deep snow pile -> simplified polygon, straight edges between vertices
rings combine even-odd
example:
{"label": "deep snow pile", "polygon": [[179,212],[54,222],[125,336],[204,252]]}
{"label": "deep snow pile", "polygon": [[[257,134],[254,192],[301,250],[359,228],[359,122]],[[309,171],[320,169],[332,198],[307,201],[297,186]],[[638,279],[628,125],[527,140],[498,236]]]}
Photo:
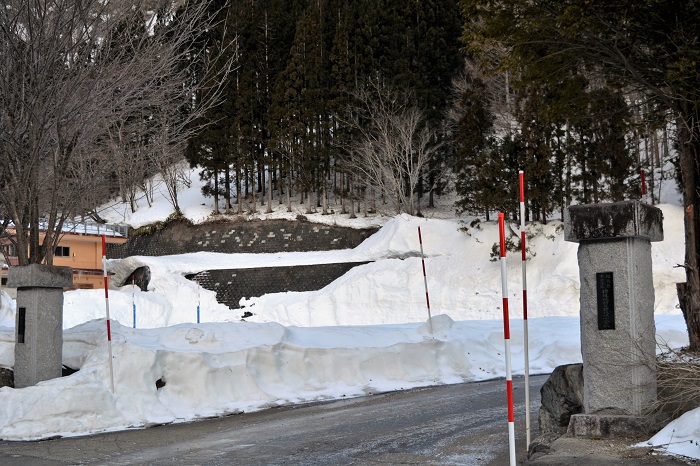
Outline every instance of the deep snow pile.
{"label": "deep snow pile", "polygon": [[[66,331],[64,337],[64,364],[81,370],[70,376],[47,381],[22,389],[0,388],[0,438],[8,440],[26,440],[62,435],[66,436],[184,421],[299,402],[339,398],[421,386],[488,379],[504,375],[502,322],[493,320],[456,322],[444,314],[432,318],[433,336],[426,323],[395,325],[311,328],[287,327],[273,323],[224,323],[182,324],[166,328],[138,330],[116,324],[112,328],[115,393],[111,394],[104,320],[90,321]],[[549,373],[560,363],[580,361],[578,319],[573,317],[549,317],[530,320],[530,373]],[[673,345],[687,341],[680,316],[658,316],[659,335]],[[511,322],[514,374],[523,374],[521,320]],[[0,366],[12,365],[11,329],[0,329]]]}
{"label": "deep snow pile", "polygon": [[[128,286],[110,291],[110,312],[113,320],[113,342],[116,394],[110,392],[102,291],[79,290],[64,294],[64,364],[81,370],[73,375],[20,390],[0,388],[0,439],[33,439],[61,435],[74,435],[187,420],[290,403],[360,395],[388,390],[504,376],[499,264],[489,258],[497,233],[494,223],[470,226],[470,221],[423,219],[401,216],[390,219],[378,233],[353,250],[316,253],[252,254],[233,255],[201,253],[164,257],[137,257],[109,263],[115,271],[144,264],[152,269],[148,293]],[[576,244],[565,243],[559,221],[529,227],[532,256],[528,263],[531,373],[547,373],[560,364],[580,361]],[[183,275],[209,269],[368,261],[375,262],[356,268],[322,290],[314,292],[273,294],[244,301],[255,322],[240,322],[240,311],[216,303],[214,293],[199,289]],[[658,338],[675,348],[687,344],[687,337],[675,294],[675,282],[683,280],[682,270],[673,266],[683,261],[682,210],[675,206],[663,206],[665,241],[652,244]],[[512,254],[509,261],[513,366],[515,375],[523,373],[519,254]],[[0,311],[0,366],[11,367],[14,362],[14,303],[3,293]],[[417,227],[422,231],[435,335],[429,335]],[[682,434],[697,439],[700,433],[685,425]],[[136,303],[138,329],[132,329],[132,303]],[[202,324],[195,324],[197,304],[201,307]]]}
{"label": "deep snow pile", "polygon": [[[500,307],[501,293],[500,264],[490,258],[491,249],[498,237],[497,225],[492,222],[471,228],[466,221],[428,220],[402,216],[387,223],[379,232],[357,248],[358,260],[375,260],[383,250],[385,257],[408,257],[404,259],[383,260],[357,267],[320,291],[270,294],[242,302],[254,315],[250,321],[274,321],[286,324],[306,326],[327,325],[385,324],[424,320],[427,316],[417,228],[421,225],[431,308],[436,312],[448,314],[456,320],[499,319],[502,313]],[[536,224],[526,226],[531,253],[528,262],[528,318],[556,315],[579,315],[579,283],[576,244],[563,241],[563,224],[554,220],[546,225]],[[675,283],[685,280],[682,269],[675,267],[683,258],[683,225],[682,210],[679,206],[663,205],[665,241],[652,244],[652,256],[657,314],[679,313]],[[509,290],[513,310],[520,310],[521,261],[519,254],[511,254],[508,260]]]}

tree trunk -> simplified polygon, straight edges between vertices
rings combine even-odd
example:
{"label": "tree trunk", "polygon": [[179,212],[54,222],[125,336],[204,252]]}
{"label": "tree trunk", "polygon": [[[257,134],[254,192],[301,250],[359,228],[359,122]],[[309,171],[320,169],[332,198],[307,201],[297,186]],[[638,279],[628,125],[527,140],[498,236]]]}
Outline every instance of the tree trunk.
{"label": "tree trunk", "polygon": [[252,197],[252,205],[250,209],[250,213],[257,213],[257,194],[256,179],[257,179],[255,162],[253,160],[250,174],[251,190],[250,190]]}
{"label": "tree trunk", "polygon": [[273,180],[274,166],[271,160],[268,166],[268,171],[267,198],[267,206],[266,213],[272,213],[272,198]]}
{"label": "tree trunk", "polygon": [[286,198],[287,212],[292,212],[291,197],[292,187],[292,183],[291,166],[286,167],[286,175],[285,179],[286,185]]}
{"label": "tree trunk", "polygon": [[214,170],[214,214],[218,215],[219,213],[220,215],[219,204],[219,185],[218,174],[219,176],[218,170]]}
{"label": "tree trunk", "polygon": [[243,208],[242,189],[241,184],[242,184],[240,168],[237,161],[235,169],[236,171],[235,180],[236,186],[237,208],[237,214],[242,216],[243,212]]}
{"label": "tree trunk", "polygon": [[230,215],[231,209],[231,201],[230,197],[231,191],[231,186],[230,167],[227,165],[225,169],[225,213]]}
{"label": "tree trunk", "polygon": [[349,176],[341,172],[340,177],[341,181],[340,182],[340,196],[341,210],[341,214],[347,214],[346,201],[346,196],[348,191],[347,187],[348,185],[347,180]]}
{"label": "tree trunk", "polygon": [[685,261],[686,283],[677,285],[680,306],[685,319],[688,331],[691,351],[700,351],[700,261],[698,255],[700,251],[700,197],[697,193],[700,186],[700,135],[696,134],[698,130],[696,125],[700,119],[699,110],[692,112],[685,113],[686,119],[678,122],[678,134],[680,145],[679,150],[683,189],[683,201],[685,209]]}
{"label": "tree trunk", "polygon": [[265,171],[265,167],[262,161],[258,163],[258,192],[260,192],[260,200],[261,206],[265,205],[265,190],[264,192],[266,182]]}

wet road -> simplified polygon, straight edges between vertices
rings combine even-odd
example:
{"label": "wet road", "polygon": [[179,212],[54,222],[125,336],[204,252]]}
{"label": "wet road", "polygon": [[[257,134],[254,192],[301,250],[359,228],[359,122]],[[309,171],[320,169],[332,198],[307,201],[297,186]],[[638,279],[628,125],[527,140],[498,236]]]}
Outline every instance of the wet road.
{"label": "wet road", "polygon": [[[508,443],[505,380],[433,387],[330,402],[272,409],[185,424],[179,424],[77,438],[56,439],[37,442],[0,442],[0,465],[49,466],[89,464],[120,465],[142,464],[157,465],[478,465],[508,465]],[[514,381],[517,450],[519,460],[525,457],[524,380],[517,377]],[[536,429],[540,387],[548,376],[530,377],[532,424]]]}

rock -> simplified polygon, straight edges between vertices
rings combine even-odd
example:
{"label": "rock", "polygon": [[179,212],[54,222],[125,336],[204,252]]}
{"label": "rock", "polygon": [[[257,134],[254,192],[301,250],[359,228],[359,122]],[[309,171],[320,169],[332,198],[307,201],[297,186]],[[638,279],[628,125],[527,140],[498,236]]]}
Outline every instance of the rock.
{"label": "rock", "polygon": [[14,387],[14,375],[12,369],[0,368],[0,387]]}
{"label": "rock", "polygon": [[562,435],[566,432],[572,414],[579,414],[583,412],[583,390],[584,386],[582,364],[570,364],[556,367],[541,389],[541,405],[539,419],[540,430],[543,434],[554,433]]}
{"label": "rock", "polygon": [[139,287],[143,291],[147,291],[149,283],[151,278],[150,269],[148,266],[141,266],[134,270],[133,274],[134,280],[134,284]]}
{"label": "rock", "polygon": [[583,413],[583,364],[570,364],[556,367],[541,389],[541,405],[539,415],[540,436],[533,440],[528,447],[528,459],[533,460],[538,457],[549,453],[553,442],[566,433],[571,415]]}
{"label": "rock", "polygon": [[137,258],[130,257],[119,261],[110,269],[112,276],[110,279],[110,287],[118,288],[131,285],[133,276],[134,285],[138,286],[143,291],[147,291],[151,276],[149,267]]}

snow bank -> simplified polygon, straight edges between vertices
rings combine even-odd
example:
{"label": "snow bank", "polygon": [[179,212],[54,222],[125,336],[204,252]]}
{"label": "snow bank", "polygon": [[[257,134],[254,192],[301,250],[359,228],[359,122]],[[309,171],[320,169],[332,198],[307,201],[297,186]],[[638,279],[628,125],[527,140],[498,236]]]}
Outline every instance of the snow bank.
{"label": "snow bank", "polygon": [[[278,293],[242,300],[241,305],[254,314],[248,321],[266,322],[273,321],[288,325],[311,326],[372,324],[376,325],[420,321],[427,318],[427,313],[417,228],[420,224],[426,258],[425,263],[431,307],[434,312],[446,313],[456,320],[496,319],[501,316],[500,263],[491,260],[492,248],[498,237],[498,226],[493,222],[471,227],[466,221],[428,220],[399,215],[353,251],[350,255],[376,261],[356,268],[319,291]],[[540,317],[556,315],[578,315],[580,290],[577,260],[577,244],[563,241],[563,223],[554,220],[546,225],[531,224],[526,227],[530,252],[528,263],[528,317]],[[683,258],[683,226],[682,209],[677,206],[663,205],[665,241],[652,244],[652,256],[657,314],[679,313],[675,283],[685,280],[682,269],[675,267]],[[513,315],[521,311],[521,255],[509,253],[508,264],[509,289]]]}
{"label": "snow bank", "polygon": [[[109,262],[114,269],[148,265],[152,271],[148,293],[126,286],[110,291],[116,394],[110,393],[104,315],[104,296],[101,290],[79,290],[64,294],[64,364],[81,370],[69,376],[21,389],[0,388],[0,439],[21,440],[77,435],[183,421],[286,404],[354,396],[383,391],[504,376],[500,265],[489,257],[499,233],[493,222],[471,227],[468,221],[421,219],[401,215],[386,222],[386,226],[355,249],[322,253],[240,254],[233,255],[202,253],[163,257],[141,257]],[[530,373],[549,373],[559,364],[581,362],[578,305],[579,293],[576,245],[564,242],[561,222],[528,226],[532,253],[528,263]],[[256,322],[239,322],[243,310],[231,310],[217,303],[213,292],[203,290],[183,275],[210,269],[368,261],[375,262],[357,267],[322,290],[313,292],[272,294],[244,301]],[[674,267],[683,260],[682,208],[663,205],[665,240],[652,246],[658,340],[674,348],[688,344],[685,324],[676,306],[675,283],[684,279],[682,270]],[[512,253],[508,267],[511,297],[511,344],[514,374],[523,374],[522,334],[519,255]],[[0,295],[0,367],[14,365],[14,302],[4,293]],[[417,226],[422,231],[432,312],[434,335],[429,335]],[[697,417],[677,426],[675,437],[697,439]],[[137,330],[132,327],[132,302],[137,306]],[[195,324],[197,304],[201,307],[202,324]]]}
{"label": "snow bank", "polygon": [[670,423],[650,439],[646,442],[637,445],[640,446],[650,446],[659,447],[664,454],[677,455],[691,458],[700,459],[700,408],[688,412]]}
{"label": "snow bank", "polygon": [[[64,364],[81,370],[70,376],[47,381],[22,389],[0,388],[0,438],[7,440],[28,440],[57,436],[70,436],[183,421],[238,412],[247,412],[279,405],[356,396],[384,391],[439,384],[481,380],[505,376],[502,321],[456,322],[444,314],[433,318],[433,336],[427,323],[375,326],[318,327],[312,328],[286,327],[273,323],[224,323],[184,324],[158,329],[134,329],[116,324],[112,326],[113,359],[116,394],[111,394],[104,320],[94,320],[66,331],[64,335]],[[532,374],[551,372],[557,365],[581,361],[578,319],[573,317],[550,317],[530,320],[530,370]],[[522,321],[515,320],[511,323],[514,375],[523,374]],[[12,329],[0,328],[0,366],[12,366]],[[661,316],[665,322],[660,328],[679,328],[683,324],[681,316]],[[662,331],[663,338],[671,344],[683,344],[684,334]]]}

